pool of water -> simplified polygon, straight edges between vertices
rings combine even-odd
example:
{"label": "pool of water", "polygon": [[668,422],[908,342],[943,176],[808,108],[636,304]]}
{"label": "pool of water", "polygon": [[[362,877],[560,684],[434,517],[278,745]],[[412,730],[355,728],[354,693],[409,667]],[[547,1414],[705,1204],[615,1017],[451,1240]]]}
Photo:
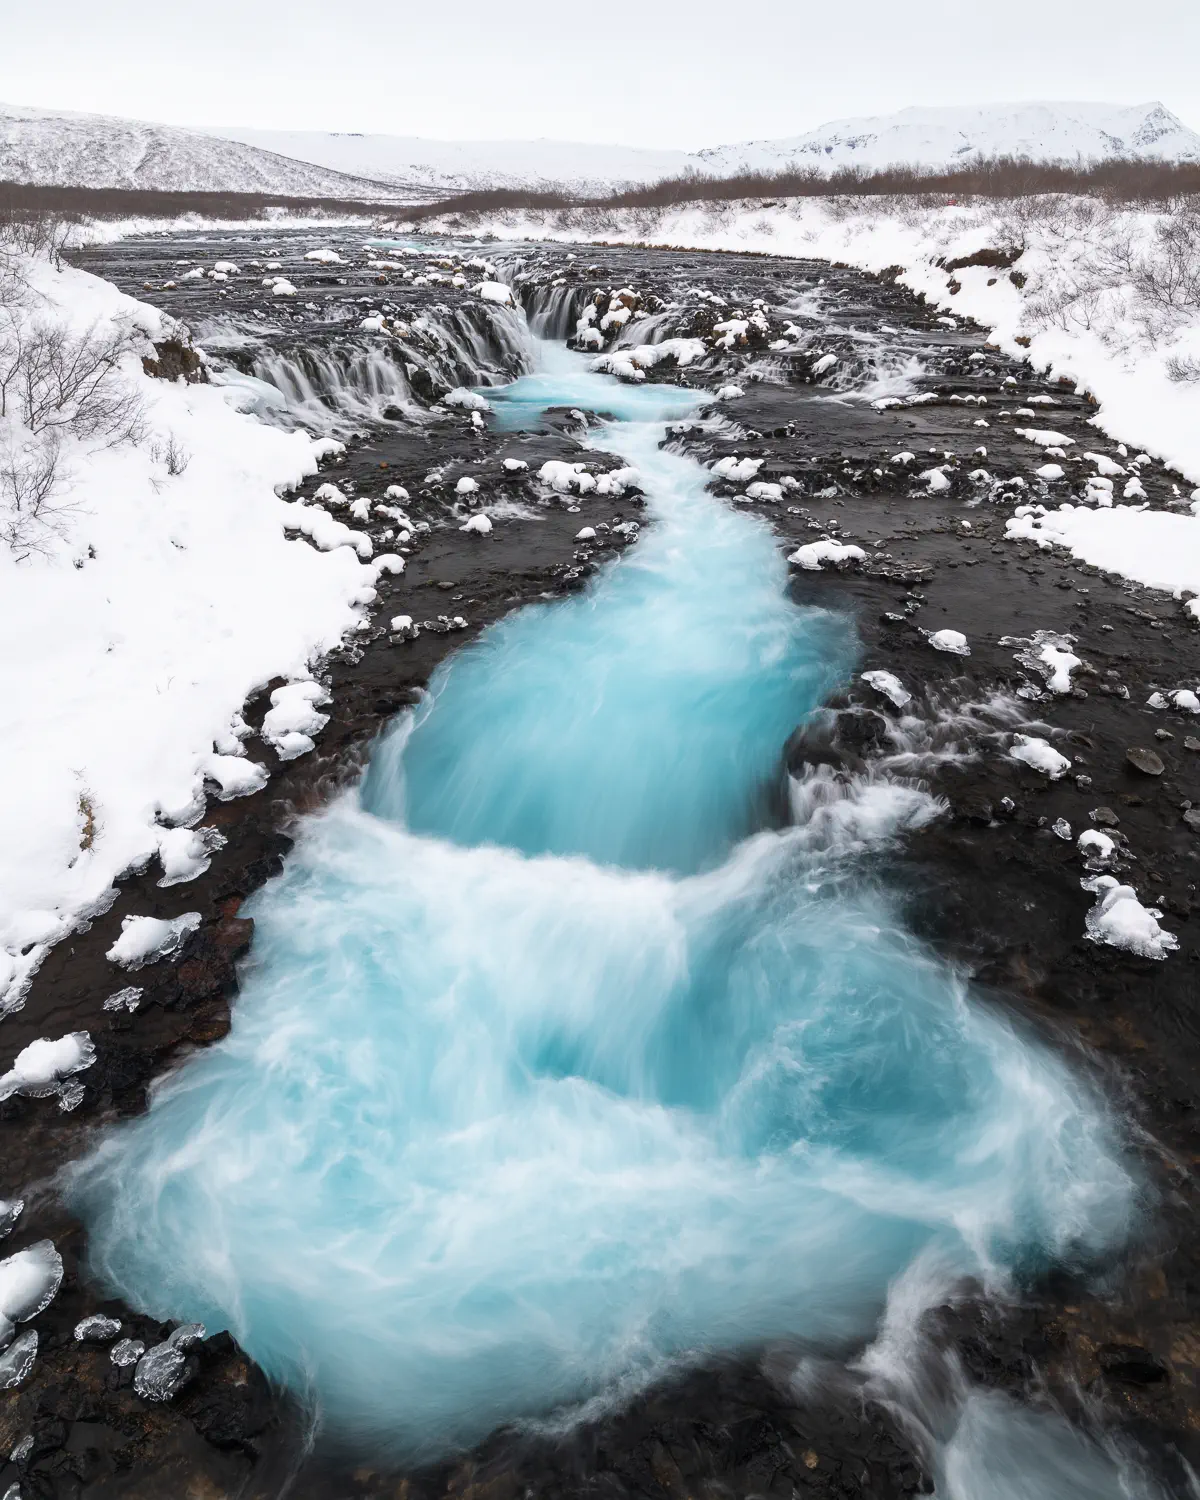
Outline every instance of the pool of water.
{"label": "pool of water", "polygon": [[1104,1107],[1059,1059],[972,998],[966,983],[911,936],[869,876],[871,852],[938,813],[919,787],[785,775],[783,742],[852,670],[858,646],[849,620],[791,602],[779,547],[767,526],[709,496],[697,464],[659,448],[665,422],[694,408],[698,397],[672,388],[620,386],[558,350],[538,374],[493,392],[497,420],[532,424],[549,404],[611,413],[595,441],[639,468],[648,499],[648,534],[582,595],[510,616],[438,670],[426,703],[390,726],[361,785],[306,823],[285,871],[250,902],[257,937],[229,1036],[167,1079],[145,1117],[112,1130],[74,1179],[98,1277],[151,1313],[230,1328],[255,1360],[311,1403],[331,1431],[407,1459],[432,1457],[493,1430],[650,1379],[676,1363],[784,1338],[836,1353],[871,1339],[894,1283],[921,1257],[998,1287],[1050,1263],[1085,1264],[1123,1240],[1136,1194]]}

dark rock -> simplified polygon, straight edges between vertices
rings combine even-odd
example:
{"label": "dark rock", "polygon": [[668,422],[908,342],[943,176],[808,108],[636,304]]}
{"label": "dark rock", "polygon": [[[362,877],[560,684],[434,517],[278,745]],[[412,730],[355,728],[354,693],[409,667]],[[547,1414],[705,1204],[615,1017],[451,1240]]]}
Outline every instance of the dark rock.
{"label": "dark rock", "polygon": [[1155,751],[1141,747],[1133,747],[1126,750],[1126,759],[1129,764],[1143,774],[1156,777],[1162,775],[1165,769],[1164,763]]}
{"label": "dark rock", "polygon": [[173,381],[181,378],[188,383],[208,383],[209,376],[197,350],[177,339],[169,339],[154,344],[157,358],[143,357],[142,363],[144,372],[151,377]]}
{"label": "dark rock", "polygon": [[1138,1345],[1110,1343],[1101,1346],[1096,1353],[1097,1363],[1107,1377],[1124,1383],[1136,1385],[1150,1385],[1170,1380],[1170,1375],[1166,1365],[1148,1350]]}
{"label": "dark rock", "polygon": [[1106,806],[1102,806],[1092,810],[1090,816],[1092,821],[1100,827],[1117,827],[1120,823],[1120,818],[1112,809]]}

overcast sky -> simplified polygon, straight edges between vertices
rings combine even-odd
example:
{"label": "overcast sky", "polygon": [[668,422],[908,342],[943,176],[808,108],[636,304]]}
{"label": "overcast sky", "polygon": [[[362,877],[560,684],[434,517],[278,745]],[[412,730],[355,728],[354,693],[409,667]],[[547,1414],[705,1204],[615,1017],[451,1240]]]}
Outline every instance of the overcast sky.
{"label": "overcast sky", "polygon": [[381,132],[451,139],[551,138],[692,149],[755,137],[791,135],[843,116],[886,113],[906,105],[1036,100],[1160,101],[1200,129],[1200,0],[1043,1],[1036,6],[986,7],[963,0],[689,0],[613,0],[596,6],[563,0],[455,0],[415,5],[407,0],[209,0],[187,5],[150,0],[58,0],[51,6],[0,0],[0,100],[189,124]]}

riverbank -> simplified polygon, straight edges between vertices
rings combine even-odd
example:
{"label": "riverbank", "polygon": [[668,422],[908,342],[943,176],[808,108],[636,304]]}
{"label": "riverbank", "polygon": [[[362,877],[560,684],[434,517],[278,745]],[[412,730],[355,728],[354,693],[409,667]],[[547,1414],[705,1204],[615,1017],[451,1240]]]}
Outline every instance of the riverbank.
{"label": "riverbank", "polygon": [[[746,329],[674,378],[744,388],[722,399],[723,427],[679,431],[676,441],[709,463],[733,460],[717,491],[771,519],[789,553],[828,535],[869,555],[863,572],[796,569],[797,597],[853,612],[868,649],[862,668],[892,671],[913,696],[912,768],[948,798],[952,815],[918,837],[884,879],[911,892],[912,921],[1070,1050],[1082,1031],[1113,1088],[1128,1088],[1152,1134],[1187,1159],[1191,1064],[1187,993],[1190,827],[1177,816],[1192,787],[1184,712],[1142,707],[1150,691],[1179,691],[1194,668],[1194,629],[1182,605],[1075,568],[1047,570],[1040,550],[1007,534],[1018,477],[1039,496],[1045,445],[1026,437],[1031,416],[998,417],[1025,399],[1049,396],[1059,437],[1092,444],[1087,401],[1010,364],[970,329],[947,330],[896,286],[836,273],[809,313],[849,367],[852,335],[870,316],[872,338],[846,389],[870,366],[892,393],[861,402],[814,376],[816,346],[795,357],[796,380],[750,380],[772,340]],[[113,1012],[84,1106],[64,1117],[46,1100],[8,1101],[6,1127],[25,1184],[80,1149],[91,1119],[140,1106],[145,1085],[174,1053],[224,1034],[235,959],[249,941],[237,904],[284,856],[286,821],[354,772],[376,727],[407,700],[462,631],[393,644],[392,611],[434,621],[453,604],[473,630],[526,598],[579,584],[604,555],[575,547],[580,525],[634,519],[637,503],[575,499],[538,510],[537,523],[498,514],[488,537],[459,533],[436,486],[419,512],[431,526],[399,577],[384,576],[372,631],[331,663],[320,751],[279,769],[266,793],[215,809],[227,845],[185,893],[206,921],[179,963],[141,972],[146,997],[134,1014]],[[778,1390],[790,1371],[751,1365],[688,1379],[563,1441],[504,1438],[421,1482],[422,1493],[518,1493],[524,1484],[676,1489],[705,1479],[834,1494],[867,1469],[881,1494],[911,1494],[923,1484],[922,1465],[878,1408],[852,1422],[853,1397],[814,1417]],[[45,1341],[33,1381],[7,1401],[18,1444],[26,1421],[44,1446],[23,1465],[87,1494],[154,1492],[148,1464],[270,1494],[299,1452],[299,1436],[235,1352],[222,1343],[205,1353],[189,1395],[154,1411],[104,1373],[104,1354],[69,1339],[75,1316],[95,1310],[72,1262],[64,1291],[39,1322]],[[946,1335],[979,1380],[1025,1392],[1038,1368],[1061,1396],[1076,1377],[1149,1430],[1163,1459],[1193,1424],[1186,1178],[1173,1177],[1162,1241],[1134,1261],[1116,1295],[1045,1286],[1005,1324],[970,1309],[946,1319]],[[729,308],[690,328],[669,312],[655,332],[720,341],[715,325],[762,299],[778,332],[770,283],[797,272],[784,261],[765,265],[590,250],[583,274],[561,261],[524,268],[532,314],[542,287],[629,287],[640,304],[681,302],[675,282],[725,297]],[[383,474],[416,494],[442,450],[497,475],[516,452],[533,468],[571,453],[572,416],[542,438],[497,440],[459,416],[440,431],[372,436],[322,477],[346,493],[375,491]],[[128,913],[173,915],[179,905],[145,876],[88,932],[49,956],[24,1011],[4,1022],[4,1037],[52,1035],[92,1021],[113,972],[104,956]],[[1129,844],[1113,866],[1159,908],[1184,947],[1163,960],[1139,959],[1083,938],[1095,894],[1082,892],[1076,840],[1094,806],[1110,805]],[[888,699],[861,683],[824,738],[791,745],[792,770],[822,763],[849,774],[904,750]],[[1002,691],[1047,728],[1034,736],[1066,750],[1074,769],[1052,783],[1012,757],[1018,720],[949,713]],[[1038,629],[1077,636],[1079,657],[1068,694],[1049,694],[1043,672],[1016,664]],[[30,1197],[29,1234],[53,1233],[69,1258],[81,1241],[52,1198]],[[86,1480],[68,1453],[103,1426],[109,1455]],[[322,1460],[303,1481],[299,1493],[344,1493],[344,1471]],[[1177,476],[1139,467],[1152,506],[1170,511]],[[1165,760],[1160,778],[1125,769],[1124,749],[1144,744]],[[928,638],[944,628],[965,634],[971,657],[936,651]],[[361,1494],[393,1493],[401,1476],[361,1473]],[[116,1309],[147,1344],[167,1331]],[[976,758],[942,754],[951,738]],[[1053,831],[1060,817],[1071,824],[1070,842]],[[976,457],[989,482],[970,480]]]}

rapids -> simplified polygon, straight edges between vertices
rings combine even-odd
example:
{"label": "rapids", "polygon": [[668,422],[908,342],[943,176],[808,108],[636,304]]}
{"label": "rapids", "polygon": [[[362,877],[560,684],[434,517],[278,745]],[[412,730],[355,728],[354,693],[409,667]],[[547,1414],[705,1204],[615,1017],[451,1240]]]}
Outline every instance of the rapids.
{"label": "rapids", "polygon": [[[584,594],[509,616],[438,671],[424,704],[391,725],[360,786],[306,822],[285,871],[251,901],[257,936],[229,1036],[161,1083],[147,1116],[112,1129],[74,1176],[73,1194],[88,1223],[93,1271],[109,1289],[155,1314],[230,1329],[261,1366],[307,1401],[330,1433],[408,1461],[432,1458],[495,1429],[629,1390],[680,1363],[782,1341],[835,1359],[861,1353],[893,1310],[888,1291],[932,1257],[946,1285],[967,1276],[1001,1292],[1047,1266],[1087,1267],[1128,1235],[1138,1193],[1102,1101],[1057,1057],[971,995],[967,983],[910,935],[871,878],[871,853],[940,811],[916,783],[786,778],[782,745],[854,667],[857,643],[849,620],[790,601],[786,568],[769,527],[709,496],[699,466],[660,447],[666,422],[686,415],[701,397],[675,387],[620,385],[549,345],[537,374],[488,392],[497,422],[520,427],[552,404],[609,414],[596,442],[638,467],[649,501],[647,534]],[[970,1398],[940,1440],[946,1496],[1042,1494],[1013,1480],[994,1401]],[[965,1451],[976,1440],[998,1454],[994,1488],[962,1480]]]}

